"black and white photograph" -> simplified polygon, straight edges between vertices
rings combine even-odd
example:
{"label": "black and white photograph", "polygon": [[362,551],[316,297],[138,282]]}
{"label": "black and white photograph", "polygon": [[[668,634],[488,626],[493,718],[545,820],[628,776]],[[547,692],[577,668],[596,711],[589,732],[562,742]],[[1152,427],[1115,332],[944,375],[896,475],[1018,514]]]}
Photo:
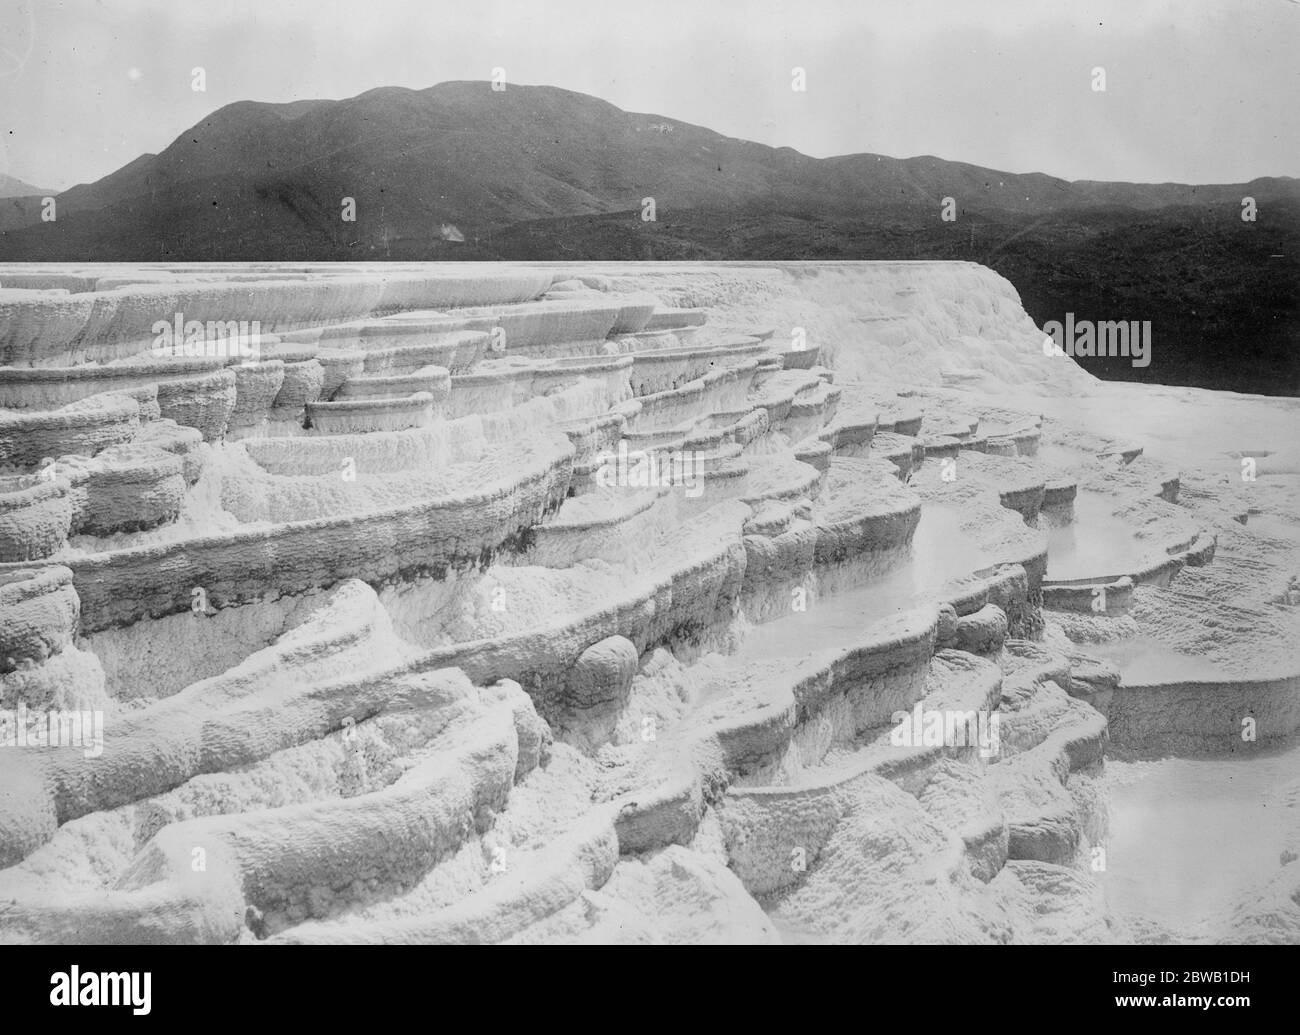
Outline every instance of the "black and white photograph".
{"label": "black and white photograph", "polygon": [[[445,965],[479,972],[547,967],[580,997],[582,985],[557,947],[771,947],[733,976],[873,972],[881,993],[931,967],[1018,980],[1063,1017],[1209,1013],[1225,1024],[1289,995],[1253,964],[1295,968],[1300,926],[1300,4],[1292,0],[473,0],[0,0],[0,967],[36,967],[11,993],[53,1018],[172,1018],[194,1010],[210,945],[235,982],[310,963],[320,984]],[[449,946],[530,946],[528,961],[468,960]]]}

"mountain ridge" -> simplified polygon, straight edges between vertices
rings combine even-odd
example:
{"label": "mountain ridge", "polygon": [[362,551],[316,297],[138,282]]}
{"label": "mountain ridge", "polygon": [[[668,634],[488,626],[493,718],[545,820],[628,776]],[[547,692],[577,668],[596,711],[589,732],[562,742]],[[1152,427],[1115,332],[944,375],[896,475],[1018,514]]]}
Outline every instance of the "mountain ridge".
{"label": "mountain ridge", "polygon": [[8,175],[0,173],[0,199],[14,198],[18,197],[53,196],[58,192],[40,188]]}
{"label": "mountain ridge", "polygon": [[[57,194],[61,218],[125,205],[132,220],[147,206],[169,213],[157,228],[160,236],[202,229],[219,237],[231,233],[239,201],[258,211],[257,199],[298,195],[314,201],[330,230],[343,197],[354,197],[359,213],[353,237],[359,244],[400,231],[402,222],[458,225],[468,234],[491,231],[526,220],[635,210],[646,196],[665,206],[691,209],[763,202],[858,213],[890,202],[930,207],[935,218],[944,197],[954,197],[958,208],[1033,213],[1069,208],[1127,207],[1142,210],[1186,203],[1221,204],[1255,192],[1257,202],[1300,196],[1300,179],[1262,176],[1245,184],[1157,184],[1063,179],[1043,172],[1011,173],[929,155],[901,159],[866,152],[817,159],[794,150],[731,137],[668,116],[624,111],[599,98],[555,87],[513,85],[498,93],[485,81],[456,80],[422,89],[378,87],[343,100],[239,101],[223,106],[189,128],[158,154],[141,156],[111,174]],[[226,218],[184,213],[197,188]],[[111,231],[99,226],[88,234],[93,239]]]}

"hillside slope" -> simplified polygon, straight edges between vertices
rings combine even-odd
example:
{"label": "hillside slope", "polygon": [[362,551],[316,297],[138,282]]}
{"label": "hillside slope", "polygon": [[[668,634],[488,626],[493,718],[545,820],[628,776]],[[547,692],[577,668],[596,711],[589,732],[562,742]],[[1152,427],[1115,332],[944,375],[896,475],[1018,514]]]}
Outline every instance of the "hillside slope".
{"label": "hillside slope", "polygon": [[[452,225],[469,241],[523,221],[639,210],[644,198],[654,197],[658,216],[676,211],[759,205],[773,215],[789,208],[848,218],[892,206],[912,208],[917,225],[939,222],[942,199],[955,198],[959,214],[994,210],[1031,216],[1069,208],[1154,210],[1172,204],[1238,205],[1245,194],[1261,203],[1300,196],[1300,182],[1265,178],[1243,185],[1206,186],[1073,183],[1039,173],[1019,175],[926,156],[904,159],[864,153],[823,159],[733,138],[664,116],[629,113],[594,97],[552,87],[515,85],[495,93],[487,83],[460,81],[420,90],[381,88],[341,101],[312,100],[283,104],[241,102],[225,106],[188,130],[158,155],[144,155],[94,184],[78,185],[59,195],[59,221],[23,229],[10,220],[0,223],[0,256],[13,259],[287,258],[352,256],[383,257],[397,240],[414,249],[435,247]],[[343,198],[355,199],[356,221],[343,220]]]}

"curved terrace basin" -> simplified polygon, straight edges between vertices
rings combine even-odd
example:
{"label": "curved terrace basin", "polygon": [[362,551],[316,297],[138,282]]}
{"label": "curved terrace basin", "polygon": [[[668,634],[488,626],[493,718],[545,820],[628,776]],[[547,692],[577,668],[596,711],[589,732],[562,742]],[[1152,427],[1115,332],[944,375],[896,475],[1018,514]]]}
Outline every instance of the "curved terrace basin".
{"label": "curved terrace basin", "polygon": [[1144,916],[1174,930],[1181,937],[1234,940],[1230,914],[1240,903],[1254,900],[1260,887],[1279,871],[1289,840],[1295,837],[1300,820],[1284,789],[1300,779],[1300,740],[1277,749],[1252,751],[1225,758],[1126,762],[1110,760],[1110,836],[1106,843],[1106,870],[1098,876],[1110,909],[1121,917]]}
{"label": "curved terrace basin", "polygon": [[1048,577],[1055,580],[1070,580],[1121,576],[1138,570],[1153,557],[1152,547],[1134,536],[1130,525],[1112,513],[1118,502],[1114,498],[1098,492],[1079,489],[1074,502],[1074,519],[1070,524],[1059,525],[1043,521],[1048,537]]}
{"label": "curved terrace basin", "polygon": [[1205,658],[1180,652],[1149,637],[1137,637],[1127,639],[1088,643],[1084,648],[1087,653],[1116,664],[1126,682],[1139,683],[1230,679],[1235,675]]}
{"label": "curved terrace basin", "polygon": [[807,609],[761,626],[746,638],[737,656],[738,660],[787,657],[838,647],[856,639],[867,625],[896,616],[924,604],[942,602],[944,583],[965,577],[997,561],[984,553],[961,530],[961,513],[953,508],[924,504],[908,555],[884,574],[850,590],[820,598],[810,596]]}

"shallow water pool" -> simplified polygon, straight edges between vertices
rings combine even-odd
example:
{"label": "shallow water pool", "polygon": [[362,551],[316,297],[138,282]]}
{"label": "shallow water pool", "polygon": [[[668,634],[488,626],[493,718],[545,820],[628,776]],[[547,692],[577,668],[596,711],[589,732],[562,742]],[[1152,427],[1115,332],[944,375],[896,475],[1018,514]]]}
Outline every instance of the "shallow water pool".
{"label": "shallow water pool", "polygon": [[1172,928],[1223,940],[1233,939],[1227,917],[1236,904],[1253,901],[1259,888],[1281,867],[1281,856],[1300,825],[1300,809],[1283,789],[1300,779],[1300,740],[1278,749],[1261,748],[1248,754],[1209,759],[1171,759],[1107,763],[1110,798],[1110,835],[1105,845],[1106,869],[1097,875],[1112,912],[1148,916]]}
{"label": "shallow water pool", "polygon": [[1134,537],[1129,525],[1111,513],[1118,501],[1102,493],[1080,489],[1074,503],[1074,521],[1068,525],[1053,526],[1046,519],[1042,523],[1048,535],[1048,559],[1047,576],[1052,579],[1067,580],[1126,575],[1139,570],[1152,560],[1160,558],[1160,551]]}
{"label": "shallow water pool", "polygon": [[949,507],[925,505],[912,540],[910,556],[892,570],[853,589],[810,601],[806,611],[796,612],[752,629],[735,657],[738,663],[759,659],[799,656],[822,649],[840,647],[857,641],[869,624],[905,613],[929,601],[938,602],[944,582],[967,575],[992,563],[990,558],[961,531],[961,512]]}

